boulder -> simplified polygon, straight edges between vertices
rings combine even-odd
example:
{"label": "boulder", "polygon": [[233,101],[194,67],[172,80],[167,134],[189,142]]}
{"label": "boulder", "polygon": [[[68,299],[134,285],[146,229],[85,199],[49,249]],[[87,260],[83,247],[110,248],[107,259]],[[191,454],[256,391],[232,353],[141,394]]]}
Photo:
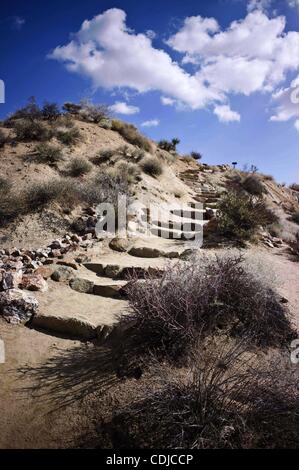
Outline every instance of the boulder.
{"label": "boulder", "polygon": [[19,324],[21,323],[26,324],[33,316],[37,312],[38,308],[38,302],[36,298],[18,289],[11,289],[7,291],[0,293],[0,315],[8,322],[12,324]]}
{"label": "boulder", "polygon": [[57,266],[53,264],[52,265],[44,266],[39,267],[35,272],[36,275],[40,275],[41,276],[46,280],[50,278],[55,270],[57,269]]}
{"label": "boulder", "polygon": [[1,290],[5,291],[10,289],[14,289],[18,288],[18,287],[22,281],[22,272],[20,269],[19,271],[9,272],[11,271],[7,272],[5,271],[1,273],[1,282],[0,284]]}
{"label": "boulder", "polygon": [[23,276],[21,286],[22,284],[22,288],[28,290],[33,291],[37,291],[46,292],[48,289],[48,285],[41,274],[35,274],[27,274]]}
{"label": "boulder", "polygon": [[65,266],[60,266],[54,271],[51,277],[51,279],[57,282],[65,282],[71,280],[73,277],[74,279],[74,271],[72,268]]}
{"label": "boulder", "polygon": [[124,238],[115,238],[110,241],[109,246],[112,250],[119,252],[127,252],[130,246],[130,243],[128,239]]}
{"label": "boulder", "polygon": [[75,278],[70,281],[70,287],[74,290],[81,293],[85,293],[89,294],[93,293],[94,286],[94,282],[91,281],[86,279],[79,278]]}

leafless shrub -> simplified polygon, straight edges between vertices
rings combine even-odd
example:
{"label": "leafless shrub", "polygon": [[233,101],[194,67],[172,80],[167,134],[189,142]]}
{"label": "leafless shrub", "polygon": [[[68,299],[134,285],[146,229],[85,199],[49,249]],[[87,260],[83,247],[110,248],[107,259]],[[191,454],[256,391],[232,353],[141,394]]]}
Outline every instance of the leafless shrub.
{"label": "leafless shrub", "polygon": [[91,122],[97,124],[101,122],[101,120],[103,120],[108,119],[110,114],[109,111],[109,107],[105,105],[101,104],[95,105],[91,103],[88,101],[84,101],[82,102],[81,103],[81,109],[79,110],[79,114],[82,119],[88,122]]}
{"label": "leafless shrub", "polygon": [[225,331],[232,336],[242,337],[249,334],[254,343],[264,347],[282,345],[289,341],[293,334],[287,307],[281,303],[279,294],[249,268],[241,255],[230,254],[213,258],[201,258],[196,261],[180,263],[168,268],[159,280],[150,274],[145,282],[140,282],[134,277],[126,289],[133,313],[125,317],[124,321],[132,322],[144,348],[153,351],[158,355],[176,360],[184,356],[199,336],[220,330]]}
{"label": "leafless shrub", "polygon": [[272,360],[260,359],[252,353],[247,353],[248,344],[229,342],[222,340],[209,338],[200,343],[190,356],[191,369],[189,373],[176,373],[165,366],[155,365],[154,374],[159,376],[160,382],[154,381],[154,386],[150,387],[143,396],[139,397],[115,414],[111,422],[105,426],[104,432],[109,435],[115,447],[122,446],[129,448],[182,448],[195,449],[218,448],[290,448],[299,446],[299,415],[298,411],[299,397],[295,372],[290,369],[287,358],[277,355]]}

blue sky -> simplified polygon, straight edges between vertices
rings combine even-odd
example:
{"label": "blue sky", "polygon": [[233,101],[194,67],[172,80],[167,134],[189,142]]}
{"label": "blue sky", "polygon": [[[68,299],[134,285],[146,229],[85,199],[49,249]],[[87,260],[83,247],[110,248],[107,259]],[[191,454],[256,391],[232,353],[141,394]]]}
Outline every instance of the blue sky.
{"label": "blue sky", "polygon": [[116,116],[133,123],[153,139],[178,137],[182,140],[179,149],[183,154],[195,150],[203,153],[205,162],[213,164],[238,162],[239,166],[255,164],[262,172],[274,174],[279,181],[290,183],[299,180],[299,105],[290,104],[290,94],[299,84],[299,0],[230,0],[200,1],[196,0],[126,1],[86,0],[82,1],[60,0],[38,2],[33,0],[21,1],[1,1],[0,35],[1,55],[0,79],[4,80],[6,88],[6,104],[0,104],[0,119],[24,104],[29,96],[35,95],[38,101],[77,101],[87,97],[96,102],[103,102],[111,106]]}

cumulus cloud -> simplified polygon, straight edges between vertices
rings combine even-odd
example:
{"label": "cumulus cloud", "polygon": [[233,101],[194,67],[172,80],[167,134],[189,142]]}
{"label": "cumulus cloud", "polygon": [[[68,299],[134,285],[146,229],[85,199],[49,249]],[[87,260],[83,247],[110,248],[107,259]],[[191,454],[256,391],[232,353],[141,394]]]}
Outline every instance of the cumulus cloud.
{"label": "cumulus cloud", "polygon": [[157,119],[152,119],[154,120],[149,120],[142,123],[141,126],[144,127],[157,127],[160,123],[161,122]]}
{"label": "cumulus cloud", "polygon": [[90,77],[95,87],[103,87],[109,89],[120,87],[128,87],[136,90],[141,93],[153,90],[158,90],[184,102],[194,109],[203,108],[211,101],[218,98],[217,93],[189,74],[175,62],[171,58],[165,51],[153,48],[151,39],[144,34],[136,34],[126,27],[126,13],[122,10],[113,8],[94,18],[90,21],[86,20],[73,40],[66,45],[57,47],[49,57],[65,63],[69,71],[76,72]]}
{"label": "cumulus cloud", "polygon": [[240,122],[241,116],[240,118],[240,114],[232,110],[231,109],[228,105],[219,105],[214,108],[214,113],[218,118],[220,122],[224,122],[226,123],[235,121]]}
{"label": "cumulus cloud", "polygon": [[140,111],[139,107],[129,105],[125,102],[121,102],[119,101],[110,106],[110,110],[115,113],[120,114],[127,115],[131,115],[139,113]]}
{"label": "cumulus cloud", "polygon": [[281,89],[272,96],[273,101],[276,104],[274,114],[270,118],[271,121],[282,122],[287,121],[293,118],[299,117],[299,76],[291,82],[290,87],[284,88]]}
{"label": "cumulus cloud", "polygon": [[[151,30],[141,33],[134,32],[126,25],[126,14],[123,10],[115,8],[106,11],[90,20],[85,20],[80,29],[68,44],[56,47],[49,57],[64,63],[69,71],[81,74],[90,78],[95,88],[118,89],[129,89],[142,93],[153,91],[161,92],[161,104],[181,108],[198,109],[213,107],[218,118],[222,120],[227,108],[234,114],[234,121],[240,116],[229,108],[229,98],[231,94],[240,94],[248,96],[257,92],[273,92],[284,83],[287,73],[299,70],[299,33],[295,31],[286,31],[286,20],[284,16],[268,17],[265,10],[269,2],[265,0],[253,0],[248,3],[249,13],[242,19],[231,23],[226,29],[222,29],[215,18],[204,18],[198,15],[186,18],[181,28],[166,41],[168,46],[181,55],[181,65],[174,61],[169,53],[164,50],[155,48],[152,42],[154,35]],[[187,72],[184,67],[190,61],[196,70],[192,73]]]}

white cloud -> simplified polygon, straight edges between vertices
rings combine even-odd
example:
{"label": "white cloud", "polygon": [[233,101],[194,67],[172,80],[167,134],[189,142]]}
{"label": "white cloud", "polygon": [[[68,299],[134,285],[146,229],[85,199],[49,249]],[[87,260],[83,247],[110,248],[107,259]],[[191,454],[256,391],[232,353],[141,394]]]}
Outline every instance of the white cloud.
{"label": "white cloud", "polygon": [[131,115],[136,114],[140,112],[140,110],[139,108],[135,106],[129,105],[125,102],[122,102],[118,101],[111,106],[110,105],[110,110],[115,113],[120,114],[127,115]]}
{"label": "white cloud", "polygon": [[161,122],[157,119],[152,119],[154,120],[149,120],[142,123],[141,126],[144,127],[157,127],[160,123]]}
{"label": "white cloud", "polygon": [[[265,0],[248,2],[249,12],[245,18],[231,23],[226,29],[222,30],[215,18],[204,18],[198,15],[186,18],[180,30],[170,37],[167,42],[168,46],[182,54],[181,66],[165,51],[154,47],[152,43],[154,33],[150,30],[144,33],[136,33],[126,25],[126,14],[122,9],[113,8],[89,20],[84,21],[79,32],[75,34],[69,43],[55,48],[50,57],[64,63],[68,70],[89,77],[95,88],[101,87],[112,90],[133,90],[138,93],[157,91],[161,93],[161,101],[163,105],[174,106],[178,109],[201,109],[214,106],[216,115],[222,119],[238,120],[240,116],[229,108],[229,98],[231,94],[240,94],[248,96],[257,92],[274,92],[277,88],[282,86],[288,73],[299,71],[299,32],[286,30],[286,20],[284,16],[270,17],[266,14],[265,9],[269,2]],[[184,69],[184,65],[191,61],[196,71],[190,74]]]}
{"label": "white cloud", "polygon": [[281,89],[272,95],[273,100],[276,106],[274,113],[270,118],[271,121],[282,122],[287,121],[293,118],[299,117],[299,76],[291,82],[289,87]]}
{"label": "white cloud", "polygon": [[187,18],[181,30],[170,38],[167,43],[177,51],[184,54],[183,62],[199,63],[200,68],[196,75],[199,80],[205,80],[213,90],[226,93],[242,93],[248,95],[256,91],[271,91],[284,80],[287,72],[299,69],[299,32],[285,32],[286,22],[285,17],[281,16],[270,18],[262,11],[255,9],[243,19],[238,21],[233,21],[225,31],[221,31],[213,19],[204,20],[200,17]]}
{"label": "white cloud", "polygon": [[126,27],[126,13],[122,10],[113,8],[96,17],[89,21],[85,21],[73,40],[66,45],[57,47],[49,57],[65,63],[69,71],[76,72],[91,78],[95,87],[103,87],[109,89],[120,87],[128,87],[136,90],[141,93],[153,90],[159,91],[184,102],[194,109],[203,108],[211,101],[217,99],[217,93],[189,74],[175,62],[171,58],[167,53],[152,46],[152,41],[144,34],[135,34]]}
{"label": "white cloud", "polygon": [[248,3],[247,7],[247,11],[250,12],[257,9],[263,11],[265,11],[271,6],[272,0],[250,0]]}
{"label": "white cloud", "polygon": [[161,103],[166,106],[174,106],[176,104],[176,100],[173,99],[168,97],[162,96],[161,99]]}
{"label": "white cloud", "polygon": [[296,120],[294,124],[295,129],[299,132],[299,120]]}
{"label": "white cloud", "polygon": [[226,122],[226,123],[235,121],[240,122],[241,116],[240,118],[240,114],[232,110],[231,109],[228,105],[219,105],[214,108],[214,113],[218,118],[220,122]]}
{"label": "white cloud", "polygon": [[288,5],[292,8],[298,8],[299,10],[299,0],[287,0]]}
{"label": "white cloud", "polygon": [[22,28],[26,22],[26,20],[22,17],[18,16],[14,16],[12,19],[12,25],[13,29],[19,30],[22,29]]}

